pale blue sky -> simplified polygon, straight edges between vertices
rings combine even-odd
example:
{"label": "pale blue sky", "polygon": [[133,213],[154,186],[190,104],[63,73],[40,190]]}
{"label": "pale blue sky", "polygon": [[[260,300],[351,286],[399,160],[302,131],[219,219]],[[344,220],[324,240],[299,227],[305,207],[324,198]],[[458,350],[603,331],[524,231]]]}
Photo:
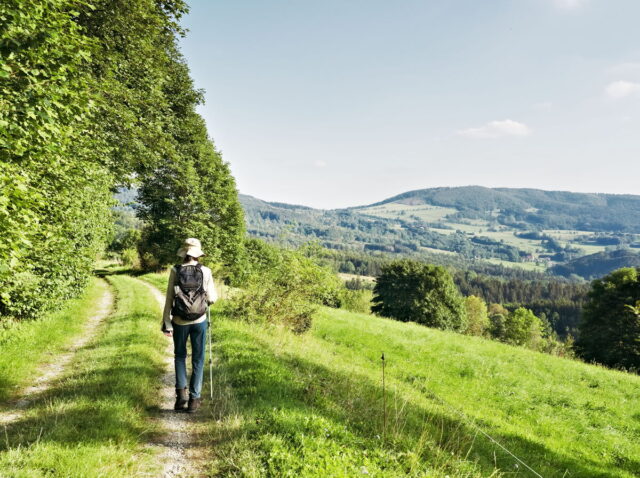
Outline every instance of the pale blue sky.
{"label": "pale blue sky", "polygon": [[197,87],[206,89],[206,103],[200,110],[219,149],[230,164],[241,192],[264,199],[328,208],[352,206],[374,202],[411,189],[477,184],[492,187],[513,187],[639,194],[640,162],[640,0],[190,0],[191,12],[182,22],[190,31],[181,44]]}

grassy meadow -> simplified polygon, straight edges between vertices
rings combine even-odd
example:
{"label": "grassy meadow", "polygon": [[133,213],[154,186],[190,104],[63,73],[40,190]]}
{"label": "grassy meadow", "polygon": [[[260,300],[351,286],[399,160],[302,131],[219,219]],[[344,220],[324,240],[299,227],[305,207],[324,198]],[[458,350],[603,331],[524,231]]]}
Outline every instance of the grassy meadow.
{"label": "grassy meadow", "polygon": [[[385,476],[434,476],[438,477],[537,476],[484,435],[488,434],[544,477],[633,477],[640,468],[640,377],[481,339],[325,307],[317,314],[311,331],[299,337],[273,326],[265,327],[229,321],[220,309],[214,314],[215,394],[209,436],[216,457],[208,469],[212,476]],[[387,424],[384,428],[381,352],[386,356],[386,378]],[[167,279],[157,275],[154,281],[160,285]]]}
{"label": "grassy meadow", "polygon": [[[433,477],[540,476],[549,477],[633,477],[640,468],[640,377],[481,339],[330,308],[319,309],[310,332],[298,337],[276,326],[261,326],[227,320],[222,301],[214,310],[214,400],[202,410],[206,422],[197,439],[212,449],[206,465],[208,476],[277,477],[426,476]],[[114,312],[101,323],[94,339],[78,351],[60,379],[33,401],[18,420],[6,426],[0,445],[0,476],[153,476],[161,469],[155,451],[148,446],[161,431],[155,421],[165,339],[158,333],[159,307],[149,290],[138,280],[120,273],[93,282],[87,293],[60,312],[31,323],[16,325],[15,334],[3,336],[2,372],[5,395],[12,394],[38,372],[38,365],[54,358],[79,331],[107,286],[111,287],[117,300]],[[167,273],[139,276],[162,290],[166,287]],[[382,352],[385,356],[385,389],[382,385]],[[7,357],[13,355],[16,366],[13,374]]]}
{"label": "grassy meadow", "polygon": [[431,205],[415,205],[396,203],[387,203],[381,205],[368,207],[359,209],[357,211],[368,215],[394,219],[402,218],[404,216],[416,216],[426,222],[436,222],[444,219],[447,215],[456,213],[458,209]]}
{"label": "grassy meadow", "polygon": [[[0,477],[75,476],[79,477],[110,476],[157,476],[160,466],[154,452],[146,445],[158,430],[150,419],[157,407],[160,379],[164,369],[162,359],[166,339],[159,333],[159,311],[157,303],[145,285],[127,276],[117,275],[108,278],[117,298],[116,311],[103,321],[94,340],[76,352],[74,359],[61,378],[40,396],[30,398],[34,401],[19,420],[6,426],[0,445]],[[86,299],[94,296],[91,288]]]}
{"label": "grassy meadow", "polygon": [[[229,321],[219,315],[214,327],[220,412],[210,431],[219,458],[211,466],[211,473],[218,476],[431,476],[536,476],[478,431],[489,434],[544,477],[632,477],[640,468],[640,377],[484,340],[339,310],[322,309],[308,335],[300,336]],[[387,425],[384,429],[381,365],[381,351],[386,355]]]}

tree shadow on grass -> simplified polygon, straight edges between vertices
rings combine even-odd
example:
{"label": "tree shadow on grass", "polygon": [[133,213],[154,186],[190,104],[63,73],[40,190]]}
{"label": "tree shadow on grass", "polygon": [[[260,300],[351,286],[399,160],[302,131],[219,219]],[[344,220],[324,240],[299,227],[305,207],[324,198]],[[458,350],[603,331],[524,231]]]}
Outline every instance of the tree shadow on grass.
{"label": "tree shadow on grass", "polygon": [[112,276],[125,275],[135,277],[137,277],[148,273],[148,271],[130,268],[119,268],[115,269],[109,268],[98,268],[93,270],[93,274],[100,278],[104,278],[108,276]]}
{"label": "tree shadow on grass", "polygon": [[[110,327],[125,330],[115,336],[103,336],[77,351],[77,355],[68,372],[40,395],[28,397],[32,402],[22,418],[6,426],[5,440],[0,440],[0,452],[20,448],[27,448],[34,443],[44,444],[51,443],[63,444],[72,448],[77,445],[111,446],[120,443],[158,443],[161,430],[153,425],[154,419],[170,412],[159,406],[159,390],[163,386],[161,378],[165,372],[165,367],[157,359],[145,340],[151,340],[135,332],[135,320],[150,320],[145,314],[131,314],[126,316],[117,315],[108,319]],[[206,416],[189,416],[189,421],[204,421]],[[193,442],[198,443],[203,439],[196,435]]]}
{"label": "tree shadow on grass", "polygon": [[0,375],[0,412],[6,411],[10,405],[11,400],[13,396],[18,388],[18,382],[11,380],[6,376]]}
{"label": "tree shadow on grass", "polygon": [[[228,343],[223,347],[222,366],[244,413],[257,419],[256,434],[261,430],[260,421],[268,421],[268,431],[295,442],[299,429],[299,422],[273,419],[273,411],[285,409],[293,416],[301,416],[312,412],[341,425],[364,443],[375,443],[378,435],[382,435],[382,384],[372,382],[367,376],[337,372],[308,358],[283,354],[275,356],[271,345],[255,336],[225,329],[220,340]],[[463,461],[467,457],[480,467],[483,475],[489,476],[497,467],[504,473],[531,476],[535,475],[489,440],[461,417],[444,414],[436,399],[430,409],[402,399],[400,391],[400,413],[391,412],[386,431],[387,439],[386,447],[402,452],[417,451],[423,461],[436,460],[444,454],[454,455]],[[606,477],[623,476],[623,470],[631,475],[640,468],[640,462],[629,457],[619,456],[608,464],[579,457],[569,457],[521,436],[490,429],[483,425],[485,431],[544,477]],[[433,446],[420,449],[419,444],[426,439]],[[237,439],[239,432],[234,436],[228,436],[227,440]]]}

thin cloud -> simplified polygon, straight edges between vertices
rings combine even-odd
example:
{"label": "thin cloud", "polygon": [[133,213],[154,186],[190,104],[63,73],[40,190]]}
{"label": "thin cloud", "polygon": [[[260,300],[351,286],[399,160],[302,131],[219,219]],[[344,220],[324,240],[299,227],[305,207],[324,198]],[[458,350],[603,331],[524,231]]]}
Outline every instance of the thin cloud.
{"label": "thin cloud", "polygon": [[615,100],[619,100],[628,97],[634,96],[636,97],[640,95],[640,83],[628,81],[620,80],[610,83],[605,89],[605,95],[609,98]]}
{"label": "thin cloud", "polygon": [[582,7],[586,4],[588,0],[553,0],[554,6],[559,9],[568,11],[580,9]]}
{"label": "thin cloud", "polygon": [[321,160],[317,160],[313,163],[316,168],[324,168],[328,165],[327,164],[325,161]]}
{"label": "thin cloud", "polygon": [[522,123],[508,119],[500,121],[492,121],[480,127],[474,128],[470,128],[458,131],[458,135],[468,138],[475,139],[495,139],[505,137],[524,137],[531,134],[531,129],[526,125]]}
{"label": "thin cloud", "polygon": [[623,62],[612,66],[606,70],[607,74],[618,76],[618,77],[623,76],[629,77],[630,76],[640,76],[640,62]]}
{"label": "thin cloud", "polygon": [[550,101],[543,101],[545,102],[540,102],[533,105],[533,109],[537,110],[538,111],[547,111],[552,109],[553,105],[554,104]]}

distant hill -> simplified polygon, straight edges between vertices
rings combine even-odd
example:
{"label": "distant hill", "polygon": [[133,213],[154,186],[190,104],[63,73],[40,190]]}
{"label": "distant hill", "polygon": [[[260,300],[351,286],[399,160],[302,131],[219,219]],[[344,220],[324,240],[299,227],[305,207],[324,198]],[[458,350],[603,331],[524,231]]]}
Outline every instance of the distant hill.
{"label": "distant hill", "polygon": [[581,257],[563,264],[556,265],[552,268],[552,272],[558,275],[568,277],[572,274],[578,275],[586,279],[592,279],[601,277],[613,271],[622,267],[640,267],[640,254],[630,250],[621,249],[612,251],[602,252]]}
{"label": "distant hill", "polygon": [[[478,270],[478,263],[521,268],[527,271],[585,275],[579,272],[570,272],[555,266],[564,265],[581,257],[631,247],[640,247],[640,196],[628,195],[592,194],[526,189],[492,188],[470,186],[425,189],[407,192],[370,205],[331,210],[314,209],[304,206],[265,202],[251,196],[239,195],[244,208],[249,234],[279,243],[296,245],[313,239],[328,248],[380,254],[408,256],[439,263]],[[594,265],[600,260],[609,261],[608,255],[592,257],[590,268],[595,271],[608,268]],[[618,262],[626,266],[625,260],[635,256],[623,255]]]}
{"label": "distant hill", "polygon": [[428,204],[437,206],[457,208],[460,217],[477,218],[489,218],[494,217],[502,224],[521,227],[538,227],[546,229],[572,229],[597,232],[623,232],[640,233],[640,196],[632,195],[593,194],[531,189],[490,188],[478,186],[423,189],[407,192],[382,201],[371,206],[393,203],[412,205]]}

